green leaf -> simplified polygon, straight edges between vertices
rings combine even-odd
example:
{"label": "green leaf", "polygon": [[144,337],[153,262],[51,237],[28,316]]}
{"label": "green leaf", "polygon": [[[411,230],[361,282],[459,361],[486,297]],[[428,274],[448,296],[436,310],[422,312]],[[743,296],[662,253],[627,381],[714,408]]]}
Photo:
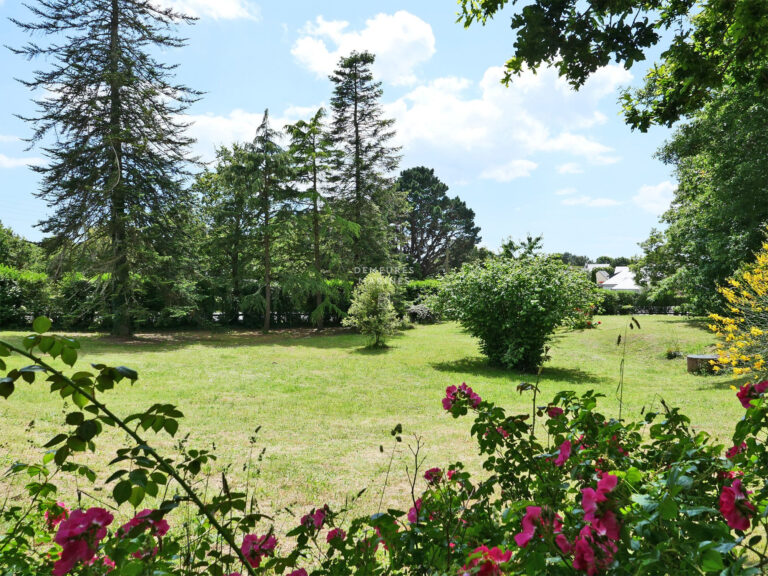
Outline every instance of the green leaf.
{"label": "green leaf", "polygon": [[9,349],[4,346],[5,345],[0,344],[0,357],[7,357],[11,355],[11,353]]}
{"label": "green leaf", "polygon": [[134,381],[138,379],[138,374],[135,370],[128,368],[124,366],[119,366],[115,368],[116,372],[122,376],[131,380]]}
{"label": "green leaf", "polygon": [[131,483],[127,480],[123,480],[116,485],[113,490],[113,497],[118,505],[128,501],[131,496],[133,487]]}
{"label": "green leaf", "polygon": [[702,569],[706,572],[718,572],[724,569],[724,566],[721,554],[715,550],[711,549],[702,554]]}
{"label": "green leaf", "polygon": [[88,398],[78,392],[74,392],[72,395],[72,399],[75,404],[80,408],[84,408],[89,402]]}
{"label": "green leaf", "polygon": [[36,318],[33,322],[33,330],[39,334],[43,334],[49,331],[52,327],[52,323],[50,319],[43,316],[41,316]]}
{"label": "green leaf", "polygon": [[56,452],[54,456],[54,461],[57,465],[61,466],[65,462],[68,457],[70,453],[70,450],[66,445],[59,448]]}
{"label": "green leaf", "polygon": [[58,434],[46,443],[43,447],[46,448],[52,447],[59,444],[67,439],[68,436],[65,434]]}
{"label": "green leaf", "polygon": [[673,498],[669,497],[665,497],[662,501],[659,506],[659,510],[661,517],[665,520],[671,520],[676,518],[678,514],[678,507],[676,503]]}
{"label": "green leaf", "polygon": [[153,482],[148,482],[144,488],[147,494],[152,497],[156,497],[158,493],[158,485]]}
{"label": "green leaf", "polygon": [[132,490],[131,494],[128,500],[134,507],[138,507],[144,499],[145,495],[145,491],[142,487],[134,486]]}
{"label": "green leaf", "polygon": [[81,424],[84,420],[84,416],[82,412],[72,412],[66,415],[65,421],[68,425],[77,426]]}
{"label": "green leaf", "polygon": [[164,427],[167,433],[171,435],[171,436],[175,436],[178,429],[179,425],[178,421],[173,419],[166,419],[164,423]]}
{"label": "green leaf", "polygon": [[42,352],[46,353],[52,348],[55,343],[55,339],[51,336],[43,336],[40,340],[39,348]]}
{"label": "green leaf", "polygon": [[89,441],[98,434],[99,430],[99,426],[96,421],[92,420],[88,420],[83,422],[78,427],[76,431],[77,436],[84,441]]}
{"label": "green leaf", "polygon": [[2,378],[0,381],[0,396],[6,399],[14,392],[15,385],[12,379],[8,378]]}
{"label": "green leaf", "polygon": [[64,347],[61,352],[61,357],[63,362],[71,367],[74,365],[77,360],[78,355],[76,350],[72,348],[68,347]]}

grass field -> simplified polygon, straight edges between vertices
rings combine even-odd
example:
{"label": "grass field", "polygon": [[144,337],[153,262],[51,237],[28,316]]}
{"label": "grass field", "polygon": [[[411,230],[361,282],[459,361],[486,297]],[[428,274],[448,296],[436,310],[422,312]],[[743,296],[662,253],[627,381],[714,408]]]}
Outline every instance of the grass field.
{"label": "grass field", "polygon": [[[478,462],[469,430],[470,419],[452,420],[439,405],[446,386],[466,381],[483,396],[513,411],[527,411],[531,396],[519,396],[515,385],[533,377],[490,368],[478,352],[476,342],[453,323],[419,327],[393,339],[388,350],[364,350],[362,336],[340,331],[328,331],[320,335],[307,330],[280,332],[268,335],[252,332],[200,332],[142,335],[126,343],[95,335],[81,335],[83,364],[96,361],[135,368],[141,377],[132,388],[125,384],[103,398],[119,414],[126,415],[156,402],[175,403],[186,415],[180,430],[191,432],[190,444],[202,447],[215,443],[220,457],[218,466],[232,465],[231,474],[242,483],[253,429],[261,425],[257,446],[266,448],[259,478],[254,480],[257,494],[265,508],[340,503],[349,495],[369,487],[360,507],[370,512],[373,501],[378,504],[392,444],[389,432],[396,423],[403,424],[405,441],[417,434],[425,439],[426,465],[443,465],[461,458],[476,467]],[[625,417],[639,420],[641,409],[659,409],[661,396],[671,405],[681,406],[697,426],[726,441],[734,424],[743,411],[729,386],[735,382],[730,376],[697,376],[686,374],[685,359],[666,360],[664,351],[673,346],[684,354],[705,352],[714,341],[703,323],[675,317],[639,317],[643,330],[629,332],[625,378]],[[615,394],[621,357],[616,338],[624,331],[628,317],[605,317],[597,330],[558,333],[541,378],[542,404],[558,390],[596,390],[606,395],[601,408],[608,416],[619,413]],[[64,410],[60,398],[49,394],[43,385],[20,385],[8,401],[0,400],[0,464],[19,459],[34,460],[44,451],[40,446],[56,432]],[[409,456],[406,446],[400,446],[384,502],[402,503],[407,489],[404,467]],[[101,469],[123,439],[114,435],[102,440],[100,453],[80,456],[94,467]],[[159,435],[155,441],[165,450],[173,450],[172,442]],[[23,334],[4,332],[0,338],[16,343]]]}

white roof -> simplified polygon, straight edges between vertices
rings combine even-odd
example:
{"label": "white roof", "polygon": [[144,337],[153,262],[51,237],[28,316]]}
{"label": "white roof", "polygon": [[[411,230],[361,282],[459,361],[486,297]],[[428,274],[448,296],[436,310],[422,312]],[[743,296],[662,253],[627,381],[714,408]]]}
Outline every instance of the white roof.
{"label": "white roof", "polygon": [[634,273],[629,270],[629,267],[624,266],[615,268],[616,273],[601,285],[601,287],[612,290],[631,291],[639,292],[642,288],[636,284]]}

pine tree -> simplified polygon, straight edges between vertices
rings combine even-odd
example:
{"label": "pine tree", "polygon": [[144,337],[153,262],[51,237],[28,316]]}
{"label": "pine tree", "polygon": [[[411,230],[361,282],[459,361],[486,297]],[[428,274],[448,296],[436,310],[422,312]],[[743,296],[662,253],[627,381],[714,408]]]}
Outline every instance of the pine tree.
{"label": "pine tree", "polygon": [[291,176],[291,166],[290,157],[278,143],[279,133],[270,127],[268,110],[265,110],[262,122],[250,147],[256,177],[257,203],[259,214],[259,233],[261,237],[262,253],[262,262],[264,278],[264,297],[263,301],[264,317],[263,331],[270,330],[272,310],[273,258],[273,248],[281,223],[292,208],[292,191],[287,185]]}
{"label": "pine tree", "polygon": [[187,175],[191,139],[184,134],[187,124],[177,119],[200,94],[172,81],[173,66],[160,62],[152,55],[160,50],[183,47],[184,41],[173,34],[175,24],[191,22],[191,18],[145,0],[41,0],[29,7],[36,21],[28,23],[13,21],[28,33],[50,37],[48,44],[30,43],[14,51],[31,59],[41,57],[53,63],[48,70],[35,72],[32,80],[22,82],[32,90],[45,90],[47,96],[35,101],[39,109],[35,116],[24,118],[35,126],[31,144],[41,144],[50,163],[34,169],[43,175],[39,194],[56,212],[39,226],[63,241],[98,241],[107,237],[111,256],[106,264],[111,275],[110,290],[113,335],[128,336],[132,330],[133,287],[131,282],[132,250],[144,241],[142,229],[152,226],[172,227],[169,209],[184,199],[181,183]]}
{"label": "pine tree", "polygon": [[257,233],[259,217],[256,199],[256,181],[259,175],[255,170],[248,147],[234,143],[230,148],[222,147],[217,152],[218,161],[215,172],[206,172],[198,176],[194,188],[201,198],[203,218],[207,229],[206,252],[210,266],[207,274],[215,286],[214,292],[222,302],[227,323],[237,323],[243,308],[244,284],[258,254],[257,246],[258,240]]}
{"label": "pine tree", "polygon": [[333,163],[332,183],[334,199],[341,216],[359,226],[359,232],[350,249],[349,260],[353,268],[382,266],[388,263],[392,244],[392,232],[389,225],[403,209],[403,200],[398,195],[393,184],[393,174],[399,163],[398,148],[389,144],[395,134],[393,128],[394,120],[384,118],[380,99],[382,95],[381,83],[375,81],[371,69],[375,56],[367,52],[353,52],[350,56],[341,58],[337,68],[330,77],[334,87],[331,103],[332,118],[330,135],[340,153]]}
{"label": "pine tree", "polygon": [[312,282],[314,286],[315,308],[312,315],[312,319],[318,328],[323,328],[324,310],[327,299],[324,278],[324,257],[322,253],[321,230],[327,215],[326,210],[327,206],[321,190],[328,176],[331,161],[334,155],[333,143],[326,133],[323,122],[326,112],[321,107],[309,121],[302,120],[285,128],[291,139],[289,151],[294,167],[294,178],[299,185],[305,187],[299,200],[305,204],[311,220],[312,236],[311,234],[313,277]]}

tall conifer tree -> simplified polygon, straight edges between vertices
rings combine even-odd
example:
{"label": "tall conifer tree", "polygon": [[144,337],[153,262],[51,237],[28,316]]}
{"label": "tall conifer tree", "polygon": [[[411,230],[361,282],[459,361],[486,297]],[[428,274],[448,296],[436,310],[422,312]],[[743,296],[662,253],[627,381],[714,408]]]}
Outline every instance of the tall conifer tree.
{"label": "tall conifer tree", "polygon": [[331,103],[332,118],[330,134],[340,154],[334,159],[332,179],[334,199],[341,216],[359,226],[359,232],[350,249],[349,258],[353,267],[374,267],[388,264],[392,245],[392,230],[388,223],[396,220],[405,205],[400,195],[395,191],[393,175],[399,161],[398,148],[390,144],[395,132],[393,128],[394,120],[385,118],[380,101],[382,94],[381,83],[375,81],[371,68],[376,57],[368,52],[353,52],[350,56],[341,58],[337,68],[330,77],[334,87]]}
{"label": "tall conifer tree", "polygon": [[30,34],[48,36],[50,41],[43,44],[32,42],[14,51],[29,58],[42,57],[51,63],[48,69],[35,72],[32,80],[22,82],[29,88],[46,92],[37,102],[37,114],[24,119],[35,125],[31,143],[41,143],[49,164],[34,169],[42,175],[40,195],[55,212],[40,224],[44,232],[72,241],[109,239],[110,253],[112,331],[114,335],[128,336],[132,329],[133,288],[131,282],[132,248],[142,242],[142,229],[157,225],[171,227],[170,209],[187,198],[180,184],[187,175],[191,138],[185,136],[186,123],[177,119],[200,94],[172,80],[174,66],[158,61],[154,55],[160,50],[182,47],[185,42],[172,32],[177,23],[189,23],[192,19],[148,0],[40,0],[29,7],[35,20],[15,23]]}
{"label": "tall conifer tree", "polygon": [[315,301],[315,310],[313,314],[313,321],[319,328],[323,328],[325,294],[324,285],[324,256],[322,252],[322,230],[325,217],[326,202],[321,190],[326,183],[331,161],[334,155],[333,143],[326,132],[323,121],[327,112],[321,107],[309,121],[302,120],[285,128],[291,139],[289,151],[291,155],[295,172],[294,177],[299,184],[305,187],[301,199],[306,206],[311,220],[312,232],[312,244],[313,282],[316,286],[314,291]]}
{"label": "tall conifer tree", "polygon": [[264,290],[264,318],[263,331],[270,330],[272,308],[272,286],[274,279],[273,262],[274,258],[273,249],[281,223],[292,208],[292,192],[287,185],[291,176],[290,156],[278,143],[279,133],[272,128],[269,121],[269,112],[265,110],[262,122],[259,127],[250,149],[253,156],[253,164],[256,175],[257,204],[260,219],[258,228],[261,237]]}

